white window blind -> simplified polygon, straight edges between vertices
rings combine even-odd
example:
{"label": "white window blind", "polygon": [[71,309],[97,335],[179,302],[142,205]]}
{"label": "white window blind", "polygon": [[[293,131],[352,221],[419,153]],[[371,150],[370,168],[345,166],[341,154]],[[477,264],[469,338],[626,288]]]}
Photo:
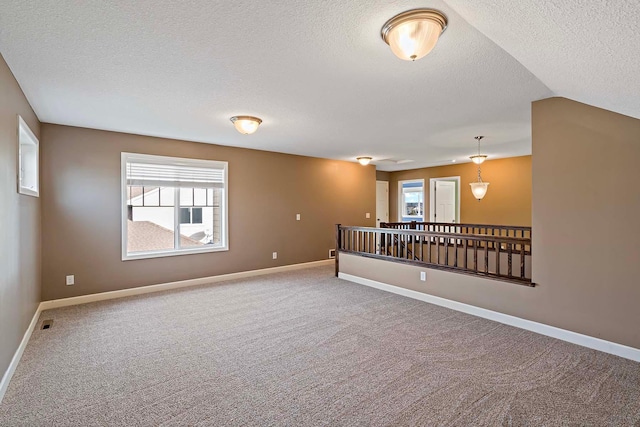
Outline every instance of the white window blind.
{"label": "white window blind", "polygon": [[173,161],[153,156],[138,157],[129,154],[126,161],[126,179],[127,185],[133,186],[191,188],[223,188],[225,184],[225,164],[220,162],[203,160],[177,159]]}

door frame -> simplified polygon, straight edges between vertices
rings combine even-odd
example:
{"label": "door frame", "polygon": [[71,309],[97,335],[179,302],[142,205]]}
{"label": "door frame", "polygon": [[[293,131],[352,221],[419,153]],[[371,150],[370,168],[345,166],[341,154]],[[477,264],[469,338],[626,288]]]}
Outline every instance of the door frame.
{"label": "door frame", "polygon": [[[376,227],[379,227],[379,222],[388,222],[390,219],[390,210],[389,187],[389,183],[388,181],[376,180]],[[378,188],[378,183],[383,183],[385,184],[386,194],[386,221],[380,221],[378,220],[379,216],[377,210],[378,206],[378,192],[377,194]]]}
{"label": "door frame", "polygon": [[445,177],[431,178],[429,186],[430,201],[429,212],[429,222],[435,222],[435,213],[436,195],[435,186],[437,181],[442,181],[455,182],[457,191],[456,192],[455,205],[456,203],[456,214],[455,223],[460,223],[460,198],[461,194],[460,187],[460,176],[453,176],[449,177]]}

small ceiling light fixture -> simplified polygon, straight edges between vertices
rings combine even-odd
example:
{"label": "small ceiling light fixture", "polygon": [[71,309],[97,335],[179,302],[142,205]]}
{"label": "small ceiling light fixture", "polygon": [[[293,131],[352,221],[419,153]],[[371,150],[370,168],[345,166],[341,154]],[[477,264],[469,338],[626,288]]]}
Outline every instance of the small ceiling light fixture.
{"label": "small ceiling light fixture", "polygon": [[484,136],[475,136],[477,137],[473,137],[477,140],[478,144],[478,154],[476,155],[470,156],[470,158],[474,163],[479,165],[483,163],[485,161],[488,156],[486,155],[481,155],[480,152],[480,140],[484,138]]}
{"label": "small ceiling light fixture", "polygon": [[[482,156],[479,154],[476,156],[471,156],[471,158],[478,166],[478,171],[477,182],[470,183],[471,190],[475,198],[479,201],[484,198],[487,192],[488,188],[489,182],[484,182],[481,177],[481,169],[480,164],[485,160],[487,156]],[[476,136],[475,138],[478,142],[478,154],[480,151],[480,140],[484,138],[483,136]],[[476,161],[474,157],[482,157],[481,161]]]}
{"label": "small ceiling light fixture", "polygon": [[251,116],[234,116],[229,119],[234,125],[237,131],[243,134],[252,134],[256,131],[258,127],[263,121],[259,118]]}
{"label": "small ceiling light fixture", "polygon": [[357,161],[362,165],[365,166],[369,164],[372,159],[371,157],[357,157]]}
{"label": "small ceiling light fixture", "polygon": [[414,9],[396,15],[385,23],[381,30],[381,38],[388,44],[395,55],[401,59],[410,61],[414,61],[427,55],[436,45],[440,36],[447,27],[448,23],[447,17],[441,12],[433,9]]}

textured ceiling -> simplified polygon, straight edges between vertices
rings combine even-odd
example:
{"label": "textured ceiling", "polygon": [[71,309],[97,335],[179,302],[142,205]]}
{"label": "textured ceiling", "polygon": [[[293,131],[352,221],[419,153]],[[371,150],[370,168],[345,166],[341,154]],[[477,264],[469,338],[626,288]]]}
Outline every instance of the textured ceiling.
{"label": "textured ceiling", "polygon": [[[0,49],[41,121],[353,161],[359,155],[371,155],[380,170],[396,170],[464,161],[476,150],[473,135],[484,134],[483,150],[493,158],[530,154],[530,102],[557,94],[638,117],[638,29],[629,27],[629,18],[638,22],[637,0],[609,2],[621,11],[613,23],[591,21],[601,17],[595,7],[580,7],[584,1],[534,1],[528,6],[505,0],[367,1],[322,0],[318,2],[237,0],[233,2],[194,0],[177,2],[137,1],[99,1],[4,0],[0,6]],[[379,37],[380,27],[393,15],[420,6],[440,9],[449,17],[449,26],[433,52],[415,63],[398,60]],[[265,121],[256,133],[248,136],[238,134],[228,118],[242,114],[257,115]],[[383,159],[414,160],[410,163],[379,162]],[[618,31],[630,40],[618,40]]]}
{"label": "textured ceiling", "polygon": [[552,0],[536,1],[490,0],[446,0],[449,4],[469,22],[509,53],[535,75],[556,94],[640,119],[640,0]]}

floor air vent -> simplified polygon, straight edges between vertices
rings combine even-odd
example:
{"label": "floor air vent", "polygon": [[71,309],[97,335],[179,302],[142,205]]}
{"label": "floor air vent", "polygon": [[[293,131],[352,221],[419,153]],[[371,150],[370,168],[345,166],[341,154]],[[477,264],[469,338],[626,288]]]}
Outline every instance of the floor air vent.
{"label": "floor air vent", "polygon": [[53,321],[52,319],[48,319],[43,321],[41,329],[44,330],[49,329],[52,327]]}

